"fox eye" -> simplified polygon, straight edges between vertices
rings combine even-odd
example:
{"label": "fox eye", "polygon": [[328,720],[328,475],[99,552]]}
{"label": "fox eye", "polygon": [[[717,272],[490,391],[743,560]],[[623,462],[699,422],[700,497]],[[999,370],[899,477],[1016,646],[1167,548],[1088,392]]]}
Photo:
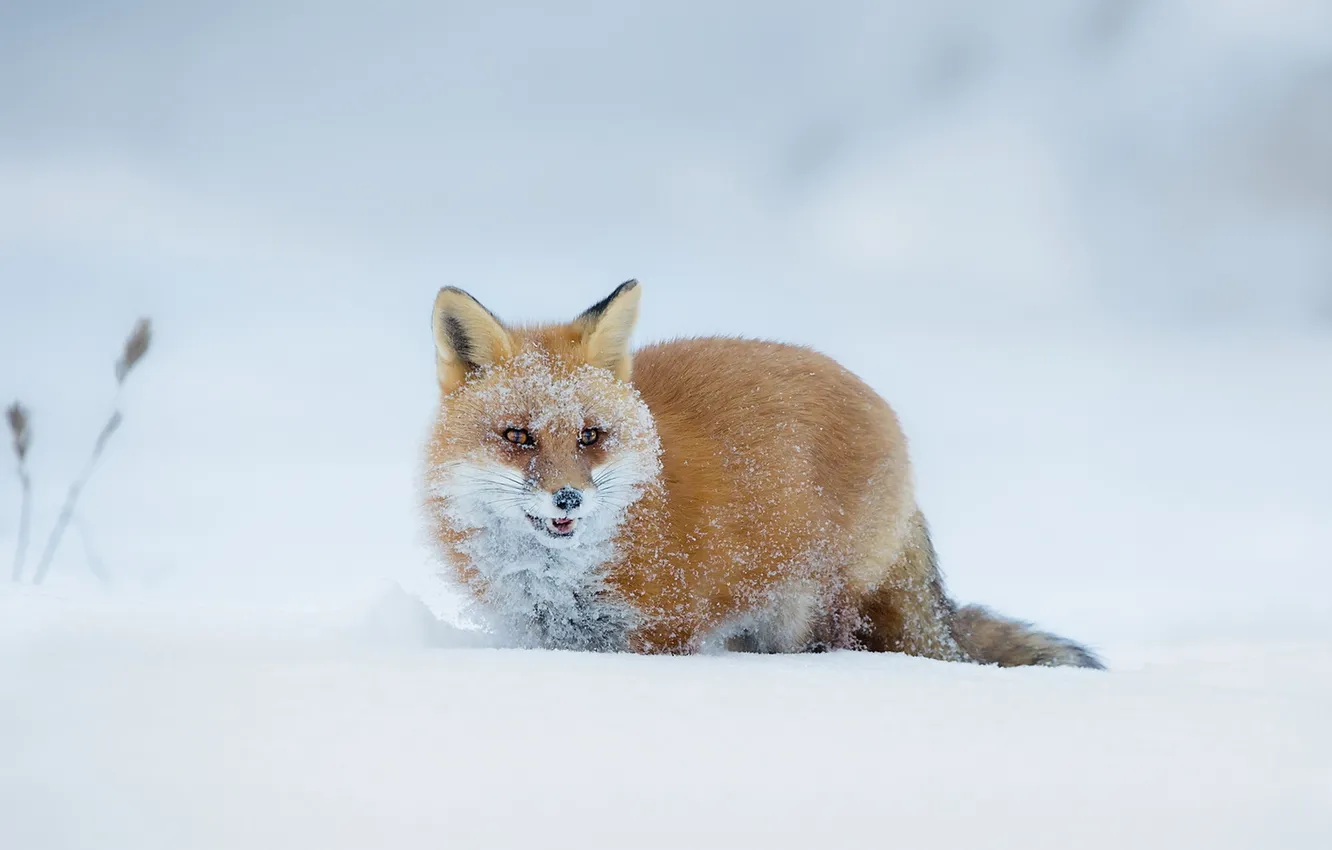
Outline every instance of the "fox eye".
{"label": "fox eye", "polygon": [[527,429],[509,428],[504,432],[504,436],[507,441],[513,444],[526,447],[534,446],[535,440]]}
{"label": "fox eye", "polygon": [[602,433],[600,429],[594,428],[584,428],[580,434],[578,443],[583,446],[590,446],[598,441]]}

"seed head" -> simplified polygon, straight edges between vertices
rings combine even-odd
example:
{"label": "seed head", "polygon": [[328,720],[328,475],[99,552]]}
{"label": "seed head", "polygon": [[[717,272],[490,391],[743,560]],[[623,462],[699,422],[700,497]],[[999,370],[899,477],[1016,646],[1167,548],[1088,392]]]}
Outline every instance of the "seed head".
{"label": "seed head", "polygon": [[20,463],[24,462],[31,440],[30,418],[28,411],[19,401],[15,401],[6,409],[6,418],[12,435],[13,449]]}
{"label": "seed head", "polygon": [[136,324],[131,335],[127,338],[122,355],[116,362],[115,371],[117,381],[122,383],[133,368],[143,357],[147,352],[151,343],[152,332],[150,319],[141,317]]}

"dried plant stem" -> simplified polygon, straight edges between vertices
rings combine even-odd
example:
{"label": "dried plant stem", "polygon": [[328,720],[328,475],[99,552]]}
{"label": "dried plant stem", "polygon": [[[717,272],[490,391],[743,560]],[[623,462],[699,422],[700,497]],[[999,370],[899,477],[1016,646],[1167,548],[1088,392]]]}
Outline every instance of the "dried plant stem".
{"label": "dried plant stem", "polygon": [[87,565],[89,570],[102,584],[107,585],[111,583],[110,576],[101,558],[98,554],[87,525],[77,514],[72,520],[72,524],[82,540]]}
{"label": "dried plant stem", "polygon": [[36,569],[33,580],[33,584],[41,584],[49,571],[53,559],[60,545],[63,535],[73,516],[80,494],[87,483],[108,441],[121,424],[122,418],[119,408],[119,394],[117,394],[117,404],[112,414],[103,427],[98,437],[93,450],[81,473],[70,486],[65,501],[47,542],[46,547]]}
{"label": "dried plant stem", "polygon": [[24,461],[20,461],[18,471],[22,492],[20,520],[18,530],[18,537],[12,571],[12,578],[14,582],[21,582],[24,570],[31,518],[31,506],[32,496],[31,479]]}
{"label": "dried plant stem", "polygon": [[[48,573],[67,527],[73,518],[79,497],[96,467],[108,441],[121,424],[120,403],[124,384],[127,377],[149,350],[152,339],[152,327],[149,319],[143,317],[137,321],[116,362],[114,371],[117,387],[112,413],[99,434],[92,452],[81,473],[71,485],[34,575],[33,584],[41,584]],[[90,559],[90,566],[96,574],[98,569]],[[11,426],[17,435],[19,429]]]}

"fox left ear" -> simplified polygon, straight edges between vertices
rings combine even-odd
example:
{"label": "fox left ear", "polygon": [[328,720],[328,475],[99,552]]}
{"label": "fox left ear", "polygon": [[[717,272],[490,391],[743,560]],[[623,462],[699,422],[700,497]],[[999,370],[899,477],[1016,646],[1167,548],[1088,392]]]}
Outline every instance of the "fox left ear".
{"label": "fox left ear", "polygon": [[587,361],[590,365],[611,370],[619,380],[628,381],[632,373],[632,359],[630,339],[637,318],[641,289],[637,280],[630,280],[621,284],[607,297],[579,315],[573,324],[582,331]]}
{"label": "fox left ear", "polygon": [[494,315],[469,294],[455,287],[445,287],[439,291],[435,301],[432,320],[437,358],[437,374],[443,392],[450,392],[464,381],[469,374],[512,355],[512,342],[507,331]]}

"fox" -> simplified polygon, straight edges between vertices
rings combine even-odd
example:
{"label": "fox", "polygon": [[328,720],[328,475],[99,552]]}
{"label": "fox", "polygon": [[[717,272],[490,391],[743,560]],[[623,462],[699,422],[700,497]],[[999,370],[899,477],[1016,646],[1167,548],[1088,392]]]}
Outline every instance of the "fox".
{"label": "fox", "polygon": [[808,347],[736,337],[682,338],[631,349],[643,287],[631,279],[566,324],[507,325],[465,290],[446,286],[436,295],[432,315],[439,402],[425,448],[424,503],[430,537],[444,577],[460,588],[488,627],[521,647],[672,655],[724,651],[775,653],[862,650],[993,665],[1104,668],[1091,649],[976,605],[959,607],[947,593],[925,518],[916,502],[905,436],[893,408],[869,386],[838,363]]}

